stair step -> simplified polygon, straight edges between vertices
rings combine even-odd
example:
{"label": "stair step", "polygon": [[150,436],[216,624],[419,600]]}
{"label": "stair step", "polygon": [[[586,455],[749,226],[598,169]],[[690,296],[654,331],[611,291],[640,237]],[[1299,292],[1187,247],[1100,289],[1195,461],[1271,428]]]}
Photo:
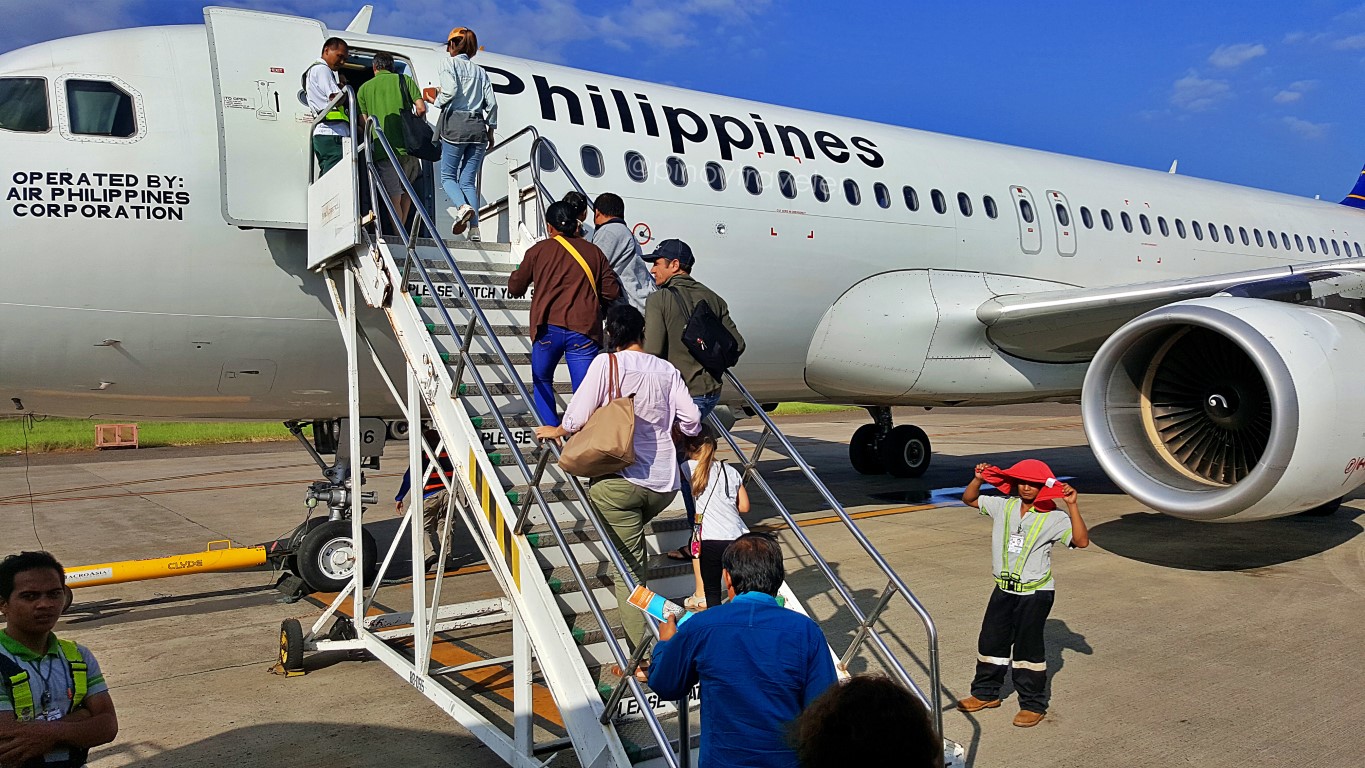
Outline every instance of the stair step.
{"label": "stair step", "polygon": [[[560,503],[577,501],[577,497],[568,482],[543,484],[540,487],[548,503]],[[519,506],[524,499],[526,494],[530,494],[530,486],[524,485],[515,485],[506,493],[513,506]]]}
{"label": "stair step", "polygon": [[[654,581],[692,575],[692,567],[689,561],[675,561],[663,555],[655,555],[650,557],[647,563],[648,569],[647,581]],[[545,578],[552,592],[558,595],[565,595],[581,592],[581,587],[573,577],[572,572],[567,566],[548,567],[545,574]],[[590,586],[594,588],[614,586],[616,570],[610,562],[597,562],[599,563],[579,565]],[[542,569],[547,567],[543,562]]]}
{"label": "stair step", "polygon": [[[650,530],[655,534],[676,531],[687,531],[690,527],[685,516],[675,517],[656,517],[649,525]],[[534,525],[527,528],[526,534],[530,543],[535,547],[557,546],[548,525]],[[571,529],[564,529],[565,538],[571,543],[600,541],[598,534],[588,523],[584,522]]]}
{"label": "stair step", "polygon": [[[492,324],[493,335],[500,337],[527,337],[526,326],[514,325]],[[443,323],[426,323],[425,326],[429,333],[436,336],[452,336],[450,328]],[[475,332],[477,336],[487,335],[482,325],[476,327]]]}
{"label": "stair step", "polygon": [[[460,238],[447,238],[442,241],[452,253],[458,257],[470,251],[478,252],[511,253],[511,244],[492,241],[470,241],[462,237]],[[420,237],[415,239],[415,244],[420,247],[436,248],[436,241],[430,238]],[[401,244],[396,240],[389,244],[393,247],[401,249]]]}
{"label": "stair step", "polygon": [[[494,298],[479,298],[478,303],[483,310],[496,309],[517,312],[529,312],[532,302],[528,299]],[[465,308],[472,305],[466,298],[442,298],[441,303],[448,308]],[[435,303],[429,296],[410,294],[415,304],[420,307],[434,307]]]}
{"label": "stair step", "polygon": [[[510,396],[519,394],[515,385],[508,383],[488,382],[486,386],[491,394],[496,395]],[[479,395],[480,391],[476,384],[470,383],[461,383],[458,388],[457,394],[461,396],[470,395]],[[558,381],[553,383],[553,391],[558,394],[572,394],[573,390],[571,381]],[[527,386],[528,392],[531,388]]]}
{"label": "stair step", "polygon": [[[604,642],[606,637],[601,627],[591,613],[569,614],[565,619],[575,643],[581,647]],[[603,613],[610,627],[612,636],[618,639],[622,639],[626,636],[621,625],[619,609],[603,607]]]}
{"label": "stair step", "polygon": [[[496,367],[502,364],[498,356],[494,353],[479,352],[470,354],[473,364],[481,368],[487,366]],[[527,353],[516,353],[508,352],[507,356],[510,363],[514,366],[531,366],[531,355]],[[458,353],[441,352],[441,357],[448,365],[456,365],[460,359]]]}

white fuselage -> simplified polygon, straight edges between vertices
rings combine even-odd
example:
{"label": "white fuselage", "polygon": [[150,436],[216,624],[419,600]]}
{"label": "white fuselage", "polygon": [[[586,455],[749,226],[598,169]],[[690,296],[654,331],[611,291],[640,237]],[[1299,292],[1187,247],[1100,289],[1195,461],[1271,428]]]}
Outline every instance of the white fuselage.
{"label": "white fuselage", "polygon": [[[749,345],[738,373],[761,400],[830,399],[867,403],[1014,402],[1079,394],[1084,365],[1052,366],[1046,376],[992,351],[996,363],[1025,372],[1001,383],[935,384],[893,397],[812,390],[805,375],[813,334],[827,310],[852,287],[871,277],[909,269],[993,274],[1035,290],[1145,282],[1334,258],[1333,248],[1365,241],[1365,213],[1332,204],[1213,182],[745,101],[485,53],[476,59],[490,71],[499,92],[499,137],[532,124],[554,143],[589,193],[616,192],[626,200],[628,222],[648,230],[647,251],[666,237],[686,240],[698,256],[694,275],[724,296]],[[24,410],[76,416],[270,419],[330,417],[345,411],[343,348],[323,279],[304,267],[306,232],[295,227],[241,228],[226,220],[217,99],[206,28],[195,26],[134,29],[55,41],[0,55],[0,77],[44,77],[53,125],[49,132],[0,131],[0,396],[19,399]],[[112,81],[136,96],[138,135],[125,141],[72,133],[65,89],[73,78]],[[300,70],[317,56],[312,49],[280,54],[280,83],[263,86],[254,107],[307,151],[307,111],[294,97]],[[408,61],[420,85],[435,86],[442,48],[426,42],[340,32],[359,51],[387,50]],[[1241,241],[1240,229],[1312,238],[1316,252]],[[261,195],[305,195],[306,165],[288,168]],[[641,183],[628,177],[625,156],[633,150],[645,159],[649,177]],[[584,146],[599,149],[605,164],[596,179],[580,163]],[[670,181],[666,162],[677,156],[688,168],[684,187]],[[707,184],[706,163],[718,162],[727,177],[720,192]],[[764,186],[757,195],[745,189],[745,167],[755,169]],[[830,200],[816,200],[811,176],[827,179]],[[1035,221],[1021,221],[1019,197],[1030,199]],[[795,197],[784,196],[781,172],[793,173]],[[920,209],[908,210],[904,187],[914,187]],[[846,199],[845,181],[856,183],[861,202]],[[1056,202],[1064,203],[1071,226],[1059,225]],[[888,206],[879,205],[876,184],[885,184]],[[935,212],[935,189],[942,192],[945,212]],[[970,217],[960,210],[959,194],[971,201]],[[986,196],[993,199],[997,217],[986,215]],[[1104,228],[1101,210],[1113,217],[1114,230]],[[909,341],[886,337],[888,350]],[[1191,221],[1205,231],[1196,241]]]}

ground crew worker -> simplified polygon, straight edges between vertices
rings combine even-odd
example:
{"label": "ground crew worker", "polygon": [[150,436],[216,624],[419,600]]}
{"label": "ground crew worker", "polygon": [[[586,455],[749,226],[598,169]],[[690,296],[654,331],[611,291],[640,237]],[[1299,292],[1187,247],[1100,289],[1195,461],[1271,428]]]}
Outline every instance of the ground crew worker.
{"label": "ground crew worker", "polygon": [[67,597],[63,566],[48,552],[23,552],[0,561],[0,610],[7,622],[0,636],[0,765],[10,768],[76,768],[84,765],[90,748],[113,741],[119,728],[114,705],[98,663],[88,648],[68,640],[60,640],[52,631],[64,609]]}
{"label": "ground crew worker", "polygon": [[337,73],[349,54],[348,44],[340,38],[332,37],[325,41],[319,58],[303,73],[303,84],[307,106],[316,114],[326,110],[324,117],[313,129],[312,149],[319,166],[319,178],[339,162],[342,157],[343,140],[350,136],[349,119],[343,102],[328,110],[327,105],[341,90],[342,86]]}
{"label": "ground crew worker", "polygon": [[[423,454],[423,468],[425,479],[422,498],[425,531],[432,550],[425,560],[425,566],[428,571],[437,564],[442,541],[438,530],[444,519],[449,497],[446,482],[453,482],[454,468],[437,430],[428,429],[423,432],[423,440],[431,449],[441,444],[441,449],[437,454],[437,466],[433,466],[429,457]],[[405,472],[396,497],[396,514],[402,514],[404,501],[411,487],[410,469]]]}
{"label": "ground crew worker", "polygon": [[[1047,675],[1043,628],[1054,601],[1054,583],[1050,561],[1052,545],[1059,543],[1080,549],[1089,545],[1088,529],[1079,512],[1076,489],[1057,480],[1045,463],[1034,459],[1024,459],[1005,471],[984,463],[976,465],[975,476],[963,493],[962,502],[993,519],[992,558],[996,584],[988,603],[978,641],[978,662],[970,696],[959,701],[958,708],[968,713],[1000,706],[1000,687],[1012,666],[1012,679],[1019,696],[1020,710],[1012,724],[1031,728],[1044,718],[1049,704],[1045,690]],[[1006,494],[1016,491],[1017,497],[979,496],[982,483],[987,481]],[[1054,498],[1064,501],[1066,512],[1055,510]]]}

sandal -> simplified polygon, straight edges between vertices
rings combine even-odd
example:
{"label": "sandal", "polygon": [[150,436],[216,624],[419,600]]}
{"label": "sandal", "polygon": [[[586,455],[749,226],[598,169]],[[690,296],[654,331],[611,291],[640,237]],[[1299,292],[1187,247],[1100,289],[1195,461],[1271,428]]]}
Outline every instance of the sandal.
{"label": "sandal", "polygon": [[[649,667],[645,664],[640,664],[636,669],[634,675],[635,679],[642,683],[648,683],[648,671]],[[611,668],[611,673],[618,677],[624,677],[624,673],[622,669],[619,665],[613,664]]]}
{"label": "sandal", "polygon": [[698,612],[706,610],[708,606],[704,596],[694,594],[686,598],[683,602],[684,608],[692,612]]}
{"label": "sandal", "polygon": [[695,559],[687,546],[683,546],[665,553],[668,558],[680,561],[690,561]]}

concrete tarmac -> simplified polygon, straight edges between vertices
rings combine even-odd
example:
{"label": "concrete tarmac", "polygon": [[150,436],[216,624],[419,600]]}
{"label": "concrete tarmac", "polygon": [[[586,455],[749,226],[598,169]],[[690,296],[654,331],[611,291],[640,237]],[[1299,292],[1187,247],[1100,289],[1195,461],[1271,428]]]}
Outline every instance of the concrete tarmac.
{"label": "concrete tarmac", "polygon": [[[971,766],[1257,766],[1365,764],[1364,705],[1353,693],[1364,682],[1365,602],[1364,504],[1352,499],[1334,516],[1231,525],[1188,523],[1151,513],[1108,483],[1086,447],[1076,407],[1044,406],[897,412],[898,423],[917,423],[928,431],[936,452],[932,469],[918,481],[858,476],[847,466],[847,439],[866,420],[861,411],[785,419],[782,425],[889,562],[928,607],[938,625],[942,705],[968,694],[980,618],[991,587],[988,521],[953,501],[979,460],[1005,465],[1027,456],[1043,459],[1078,488],[1093,542],[1087,550],[1055,552],[1058,597],[1046,630],[1053,705],[1043,724],[1028,730],[1009,725],[1018,704],[1010,691],[1004,707],[968,715],[949,709],[944,716],[946,735],[965,746]],[[292,616],[311,624],[319,610],[306,602],[280,603],[269,572],[194,576],[81,590],[58,632],[91,646],[110,681],[122,724],[118,741],[93,752],[91,766],[373,766],[502,765],[487,749],[385,667],[373,661],[315,657],[309,675],[288,680],[267,673],[276,658],[279,621]],[[318,472],[300,448],[284,444],[46,456],[0,457],[0,551],[44,546],[69,566],[194,551],[215,538],[250,544],[274,539],[304,518],[303,492]],[[824,506],[777,456],[761,467],[799,517],[816,523],[802,528],[867,608],[885,584],[841,525],[819,524]],[[852,621],[806,556],[788,559],[789,580],[840,651],[851,637]],[[888,610],[886,637],[927,689],[925,630],[907,607]],[[388,521],[403,460],[399,445],[366,487],[380,492],[369,521]],[[750,524],[780,523],[769,506],[758,504]],[[878,668],[865,653],[854,671]],[[742,422],[736,431],[757,435],[752,422]]]}

